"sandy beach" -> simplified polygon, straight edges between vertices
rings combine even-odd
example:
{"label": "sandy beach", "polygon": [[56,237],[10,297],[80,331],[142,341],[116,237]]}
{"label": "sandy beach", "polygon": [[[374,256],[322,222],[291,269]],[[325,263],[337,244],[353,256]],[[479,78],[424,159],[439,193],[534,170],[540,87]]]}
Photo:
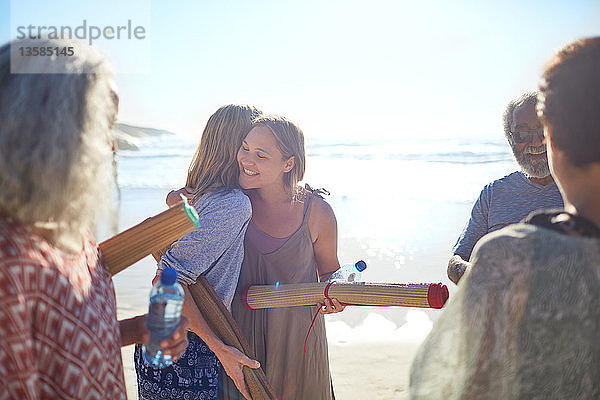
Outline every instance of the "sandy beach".
{"label": "sandy beach", "polygon": [[[339,343],[330,343],[329,347],[330,363],[336,399],[340,400],[361,399],[408,399],[408,389],[410,366],[420,342],[416,340],[396,341],[390,341]],[[122,349],[123,362],[128,396],[130,400],[137,399],[137,387],[135,370],[133,366],[133,356],[134,346],[129,346]]]}
{"label": "sandy beach", "polygon": [[347,345],[330,345],[330,359],[336,399],[408,399],[408,390],[410,366],[418,347],[418,343],[409,341],[403,342],[393,342],[383,342]]}
{"label": "sandy beach", "polygon": [[[408,390],[410,367],[422,338],[393,339],[389,337],[370,341],[354,340],[347,342],[336,340],[330,340],[329,347],[330,365],[336,398],[340,400],[361,399],[408,399]],[[133,356],[134,346],[129,346],[122,349],[123,363],[128,396],[129,399],[137,399],[137,390],[136,375],[133,363]],[[340,333],[334,322],[328,324],[329,337]]]}
{"label": "sandy beach", "polygon": [[[573,40],[600,36],[600,0],[560,2],[276,1],[34,1],[0,0],[0,188],[0,213],[10,232],[36,240],[0,241],[0,249],[8,267],[0,287],[7,299],[0,309],[0,329],[6,330],[1,399],[29,390],[91,398],[99,389],[122,396],[122,380],[98,370],[119,370],[118,348],[102,314],[115,309],[107,283],[79,270],[94,260],[78,242],[93,213],[99,225],[90,227],[98,244],[168,209],[164,199],[170,191],[192,186],[199,193],[236,187],[252,198],[258,241],[274,251],[254,255],[248,246],[245,268],[239,276],[241,215],[248,212],[247,198],[218,198],[198,201],[200,237],[182,245],[180,260],[192,275],[208,272],[223,298],[231,288],[268,280],[277,289],[259,301],[273,301],[290,281],[314,281],[339,266],[367,263],[359,283],[444,284],[449,292],[449,309],[407,307],[353,306],[324,317],[327,339],[304,343],[304,335],[322,335],[320,320],[274,314],[237,318],[260,335],[250,341],[260,356],[263,335],[278,342],[265,344],[266,353],[279,352],[284,362],[266,360],[273,385],[311,400],[310,388],[323,393],[323,382],[304,377],[303,371],[323,371],[327,350],[335,400],[409,399],[410,371],[417,353],[432,365],[422,376],[438,378],[446,371],[452,384],[415,378],[413,398],[421,384],[427,398],[434,387],[447,397],[453,386],[468,386],[466,393],[517,393],[522,375],[525,388],[567,399],[558,390],[579,382],[596,384],[593,351],[580,351],[579,344],[589,342],[587,311],[595,282],[573,280],[597,249],[582,243],[595,234],[600,175],[592,128],[597,112],[595,75],[576,63],[581,43],[556,51]],[[550,178],[556,178],[567,210],[577,215],[531,219],[534,224],[509,236],[521,240],[508,251],[500,232],[464,258],[474,264],[461,285],[475,283],[472,297],[447,278],[448,262],[468,232],[495,229],[531,204],[559,199]],[[147,314],[157,264],[150,254],[112,277],[118,321]],[[163,377],[161,392],[171,396],[188,382],[212,385],[213,376],[200,368],[216,361],[190,346],[190,369]],[[121,348],[127,399],[139,399],[133,345]],[[548,227],[564,232],[566,245],[552,246],[535,235]],[[301,214],[296,184],[323,197]],[[466,383],[475,360],[498,384]],[[517,171],[527,172],[526,184],[491,184]],[[26,329],[12,329],[27,319],[30,309],[35,310],[32,339]],[[520,108],[528,93],[537,98],[534,112]],[[104,170],[113,181],[112,194],[95,192],[106,184]],[[541,173],[548,155],[554,177]],[[21,293],[40,293],[39,299],[22,301]],[[426,341],[437,320],[441,335]],[[565,356],[546,337],[567,345]],[[495,261],[502,258],[511,268],[500,271]],[[548,283],[552,278],[572,285],[565,288]],[[570,70],[580,68],[581,89]],[[88,366],[99,351],[107,358]],[[418,353],[423,342],[439,345]],[[440,325],[448,319],[458,334]],[[456,346],[447,337],[469,340]],[[88,375],[111,377],[95,383]],[[374,291],[378,299],[386,298],[385,289]],[[33,229],[21,232],[15,221]],[[573,258],[569,246],[581,246]],[[34,363],[27,347],[34,343]],[[38,235],[49,242],[37,247]],[[486,272],[496,279],[478,279]],[[478,357],[462,351],[467,345]]]}

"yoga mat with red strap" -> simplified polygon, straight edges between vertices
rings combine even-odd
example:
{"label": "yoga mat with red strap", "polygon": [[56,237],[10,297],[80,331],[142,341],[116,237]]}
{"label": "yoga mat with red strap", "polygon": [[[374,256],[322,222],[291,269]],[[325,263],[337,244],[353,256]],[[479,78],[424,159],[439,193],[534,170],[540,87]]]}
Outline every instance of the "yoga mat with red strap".
{"label": "yoga mat with red strap", "polygon": [[242,300],[247,308],[256,309],[313,305],[323,302],[325,298],[334,298],[346,305],[375,306],[395,306],[439,309],[443,307],[449,296],[447,287],[441,283],[410,283],[406,284],[390,283],[338,283],[332,284],[322,283],[283,284],[275,285],[257,285],[246,288]]}

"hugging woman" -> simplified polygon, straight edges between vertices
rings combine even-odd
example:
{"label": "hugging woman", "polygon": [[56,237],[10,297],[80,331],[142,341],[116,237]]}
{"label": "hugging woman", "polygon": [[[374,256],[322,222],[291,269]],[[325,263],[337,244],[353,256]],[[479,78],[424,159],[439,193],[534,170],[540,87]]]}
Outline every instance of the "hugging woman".
{"label": "hugging woman", "polygon": [[188,196],[199,215],[199,228],[177,240],[160,260],[158,266],[159,270],[169,266],[176,269],[185,292],[183,313],[189,320],[188,349],[182,358],[169,367],[157,369],[146,364],[142,357],[141,346],[137,346],[134,359],[138,380],[139,399],[218,399],[221,366],[233,380],[240,391],[249,399],[241,367],[259,368],[258,362],[250,359],[236,349],[226,345],[211,331],[190,295],[187,285],[193,285],[200,274],[204,275],[229,310],[235,292],[243,256],[243,240],[251,213],[250,200],[238,187],[238,169],[235,156],[243,139],[250,129],[252,119],[260,114],[256,108],[245,105],[228,105],[220,108],[209,118],[188,171],[186,187],[167,196],[167,203],[171,205],[178,201],[180,192]]}

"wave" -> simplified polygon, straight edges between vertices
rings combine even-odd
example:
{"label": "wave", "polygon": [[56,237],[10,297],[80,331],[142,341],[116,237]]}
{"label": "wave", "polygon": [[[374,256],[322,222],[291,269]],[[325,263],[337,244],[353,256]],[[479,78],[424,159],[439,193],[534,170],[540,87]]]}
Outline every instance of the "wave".
{"label": "wave", "polygon": [[337,159],[346,158],[361,160],[384,160],[417,161],[447,163],[468,164],[504,162],[512,160],[512,154],[508,145],[502,138],[496,140],[456,139],[438,139],[427,138],[423,139],[370,140],[358,142],[344,143],[337,141],[316,140],[308,145],[308,157],[317,157]]}
{"label": "wave", "polygon": [[184,153],[165,153],[159,152],[154,154],[142,153],[123,153],[119,155],[119,158],[124,159],[155,159],[176,158],[183,158],[188,159],[192,156],[188,152]]}
{"label": "wave", "polygon": [[[377,140],[345,143],[337,141],[313,140],[307,143],[307,154],[309,158],[376,160],[418,161],[441,163],[472,164],[505,162],[512,160],[512,154],[508,145],[504,140],[472,140],[440,139],[404,139],[400,140]],[[190,161],[196,146],[189,139],[176,136],[165,137],[165,135],[144,138],[137,150],[120,152],[121,157],[125,159],[143,159],[186,158]]]}
{"label": "wave", "polygon": [[[484,165],[494,170],[504,169],[504,164],[510,164],[514,162],[509,146],[501,140],[414,139],[382,140],[344,142],[337,141],[313,140],[307,143],[307,152],[310,165],[319,165],[321,169],[318,176],[324,176],[324,170],[335,169],[341,165],[352,166],[353,162],[361,162],[360,170],[364,173],[378,174],[380,169],[394,170],[394,163],[412,163],[428,164],[435,170],[439,164],[460,166]],[[119,183],[125,188],[151,188],[160,189],[180,187],[185,180],[187,169],[197,145],[194,140],[176,135],[159,135],[141,138],[139,150],[119,152]],[[397,167],[403,169],[413,167],[404,165]]]}
{"label": "wave", "polygon": [[354,154],[329,152],[325,153],[318,153],[312,152],[307,155],[310,157],[319,157],[335,159],[343,159],[350,158],[360,160],[369,160],[382,159],[404,161],[420,161],[440,163],[453,163],[462,164],[485,163],[492,163],[510,161],[513,156],[508,152],[480,153],[460,151],[455,152],[422,154],[390,153],[385,154],[379,153],[372,153]]}

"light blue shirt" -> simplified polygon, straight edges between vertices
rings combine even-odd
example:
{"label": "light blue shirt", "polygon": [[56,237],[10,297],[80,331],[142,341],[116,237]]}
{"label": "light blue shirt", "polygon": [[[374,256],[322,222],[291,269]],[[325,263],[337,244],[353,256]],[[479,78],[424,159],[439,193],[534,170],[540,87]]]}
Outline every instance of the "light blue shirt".
{"label": "light blue shirt", "polygon": [[204,275],[229,310],[236,289],[244,254],[244,237],[251,215],[251,204],[249,198],[239,190],[221,190],[204,194],[194,203],[194,207],[198,213],[200,226],[174,243],[161,259],[159,263],[159,270],[171,265],[178,273],[178,278],[182,283],[190,285],[195,283],[200,274]]}
{"label": "light blue shirt", "polygon": [[467,224],[453,249],[453,253],[468,261],[475,245],[479,239],[488,233],[502,228],[510,224],[519,222],[532,212],[541,209],[563,209],[563,201],[555,181],[545,185],[540,185],[533,182],[518,170],[485,186],[473,207],[470,218]]}

